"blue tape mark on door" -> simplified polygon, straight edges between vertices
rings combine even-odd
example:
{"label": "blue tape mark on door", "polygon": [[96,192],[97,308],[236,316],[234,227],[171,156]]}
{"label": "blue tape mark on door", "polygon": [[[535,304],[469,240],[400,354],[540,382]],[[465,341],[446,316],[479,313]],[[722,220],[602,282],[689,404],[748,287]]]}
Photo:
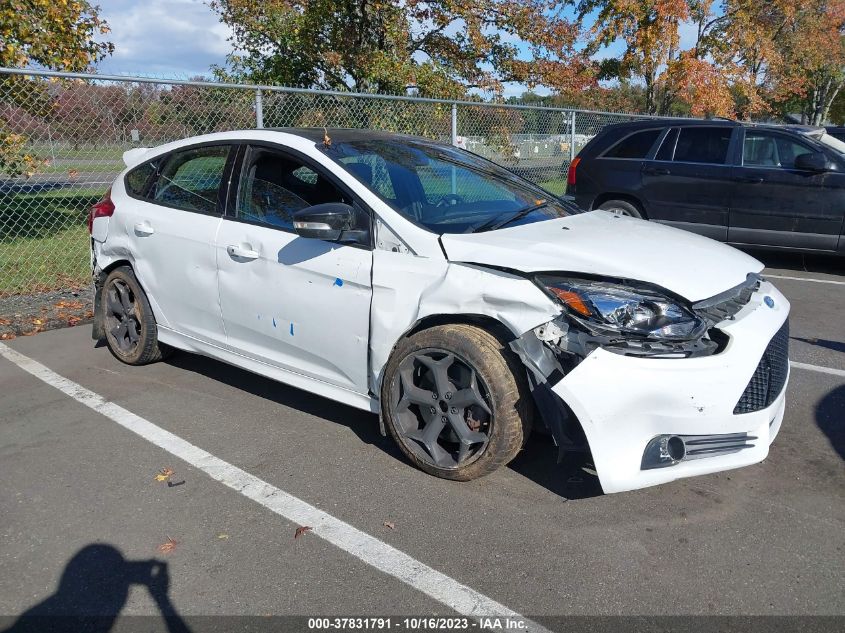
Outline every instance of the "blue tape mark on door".
{"label": "blue tape mark on door", "polygon": [[293,336],[294,336],[294,325],[292,322],[290,325],[290,335]]}
{"label": "blue tape mark on door", "polygon": [[278,327],[277,326],[275,318],[273,316],[272,323],[274,328]]}
{"label": "blue tape mark on door", "polygon": [[342,287],[344,283],[342,279],[338,278],[336,278],[334,282],[334,285],[340,287]]}

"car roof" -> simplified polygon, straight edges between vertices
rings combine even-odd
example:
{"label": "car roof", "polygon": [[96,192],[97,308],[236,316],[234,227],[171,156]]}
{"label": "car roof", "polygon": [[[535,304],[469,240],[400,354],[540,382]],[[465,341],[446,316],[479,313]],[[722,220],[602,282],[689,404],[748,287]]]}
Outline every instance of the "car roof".
{"label": "car roof", "polygon": [[422,137],[385,131],[355,128],[319,127],[275,127],[266,129],[270,131],[285,133],[298,136],[317,143],[322,142],[326,134],[334,142],[341,143],[368,140],[411,140],[419,142],[436,143],[436,141]]}
{"label": "car roof", "polygon": [[710,119],[691,119],[660,117],[646,119],[640,119],[633,121],[608,125],[603,129],[608,130],[617,130],[634,131],[640,129],[651,129],[655,127],[685,127],[708,126],[740,127],[791,131],[802,135],[817,135],[823,133],[825,128],[821,126],[817,126],[794,124],[759,123],[739,121],[731,119],[716,118]]}

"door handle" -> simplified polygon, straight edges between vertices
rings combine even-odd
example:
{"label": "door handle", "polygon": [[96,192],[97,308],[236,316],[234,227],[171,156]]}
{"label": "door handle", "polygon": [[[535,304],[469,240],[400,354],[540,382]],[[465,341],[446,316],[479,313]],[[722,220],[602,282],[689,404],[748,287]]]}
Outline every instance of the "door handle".
{"label": "door handle", "polygon": [[736,177],[734,180],[737,182],[751,184],[759,184],[764,182],[764,177],[759,177],[747,176],[745,177]]}
{"label": "door handle", "polygon": [[154,233],[154,229],[149,222],[145,221],[134,224],[134,232],[140,237],[144,237],[152,235]]}
{"label": "door handle", "polygon": [[251,245],[247,244],[242,245],[227,245],[227,253],[233,258],[249,260],[256,260],[259,256],[258,251],[252,249]]}
{"label": "door handle", "polygon": [[669,169],[663,168],[644,168],[643,171],[645,174],[652,175],[670,175],[671,173]]}

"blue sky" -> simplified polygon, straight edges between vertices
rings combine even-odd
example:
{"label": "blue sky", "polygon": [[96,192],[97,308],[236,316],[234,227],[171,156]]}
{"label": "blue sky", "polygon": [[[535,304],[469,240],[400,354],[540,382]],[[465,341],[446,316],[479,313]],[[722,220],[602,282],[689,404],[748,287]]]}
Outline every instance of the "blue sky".
{"label": "blue sky", "polygon": [[[182,78],[208,74],[211,64],[224,64],[226,56],[231,50],[231,45],[227,40],[230,34],[229,28],[220,23],[215,12],[202,0],[96,0],[101,8],[101,16],[111,25],[111,32],[106,38],[115,44],[115,54],[98,64],[98,72],[112,74],[136,74],[175,78]],[[691,24],[682,26],[682,47],[688,47],[694,42],[695,30]],[[603,58],[617,56],[622,48],[618,42],[596,56]],[[519,96],[526,88],[518,84],[506,85],[505,96]],[[545,95],[548,91],[540,89],[536,91]]]}

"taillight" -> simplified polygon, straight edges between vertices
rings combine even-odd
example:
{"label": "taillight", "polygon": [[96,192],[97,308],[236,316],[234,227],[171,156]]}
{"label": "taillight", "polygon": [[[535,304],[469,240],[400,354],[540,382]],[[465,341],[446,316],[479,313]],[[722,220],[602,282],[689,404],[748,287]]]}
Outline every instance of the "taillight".
{"label": "taillight", "polygon": [[568,185],[572,186],[576,186],[576,173],[577,167],[581,160],[580,157],[575,157],[570,164],[568,170],[567,181]]}
{"label": "taillight", "polygon": [[88,217],[88,226],[89,234],[91,234],[93,230],[93,222],[95,218],[104,217],[111,217],[115,211],[115,207],[110,197],[111,189],[109,188],[101,200],[91,207]]}

